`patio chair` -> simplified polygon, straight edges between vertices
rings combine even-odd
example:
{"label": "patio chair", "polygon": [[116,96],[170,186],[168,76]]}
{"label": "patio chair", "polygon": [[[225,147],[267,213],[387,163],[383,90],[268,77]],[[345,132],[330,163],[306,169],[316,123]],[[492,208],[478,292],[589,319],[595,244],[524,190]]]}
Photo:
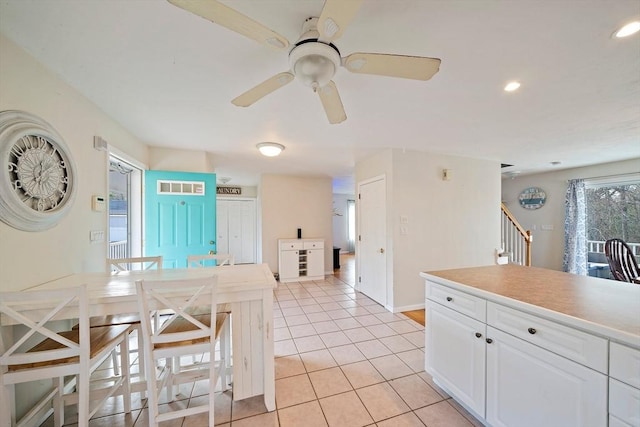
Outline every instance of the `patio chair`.
{"label": "patio chair", "polygon": [[623,240],[615,238],[614,239],[610,239],[605,242],[605,254],[613,276],[615,280],[640,284],[640,269],[631,249]]}

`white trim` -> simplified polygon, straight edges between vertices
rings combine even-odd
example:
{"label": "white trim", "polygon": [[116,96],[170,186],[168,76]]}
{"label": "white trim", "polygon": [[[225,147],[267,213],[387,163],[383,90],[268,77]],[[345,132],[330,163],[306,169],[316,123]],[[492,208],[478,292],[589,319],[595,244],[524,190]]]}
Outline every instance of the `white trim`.
{"label": "white trim", "polygon": [[377,176],[366,179],[358,182],[357,185],[358,189],[358,193],[355,196],[355,201],[359,200],[359,187],[373,182],[386,179],[386,174],[382,174]]}
{"label": "white trim", "polygon": [[424,309],[425,309],[425,303],[420,304],[408,305],[404,306],[396,307],[385,306],[386,309],[394,313],[409,311]]}
{"label": "white trim", "polygon": [[584,179],[586,189],[587,188],[597,188],[601,187],[623,185],[636,184],[640,184],[640,173],[627,173],[629,174],[624,174],[608,176],[605,177],[587,178]]}
{"label": "white trim", "polygon": [[149,169],[147,165],[134,158],[118,149],[108,144],[108,152],[109,156],[115,157],[142,170],[146,170]]}

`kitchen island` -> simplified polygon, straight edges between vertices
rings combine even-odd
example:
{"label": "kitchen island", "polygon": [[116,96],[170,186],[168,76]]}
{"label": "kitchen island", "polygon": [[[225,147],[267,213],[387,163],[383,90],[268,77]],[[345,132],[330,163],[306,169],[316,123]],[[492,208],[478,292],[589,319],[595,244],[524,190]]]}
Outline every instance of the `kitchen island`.
{"label": "kitchen island", "polygon": [[504,265],[425,272],[419,275],[426,279],[426,346],[425,369],[440,385],[484,423],[491,426],[640,426],[640,286],[632,284],[569,274],[540,268]]}

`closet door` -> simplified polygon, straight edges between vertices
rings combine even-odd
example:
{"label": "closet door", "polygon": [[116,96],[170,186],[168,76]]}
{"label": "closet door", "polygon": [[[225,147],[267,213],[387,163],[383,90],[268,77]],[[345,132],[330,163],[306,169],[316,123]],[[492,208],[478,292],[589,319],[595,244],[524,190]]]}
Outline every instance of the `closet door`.
{"label": "closet door", "polygon": [[218,252],[223,253],[229,253],[233,255],[237,264],[246,263],[256,263],[256,205],[255,200],[218,200],[218,215],[217,219],[218,241]]}
{"label": "closet door", "polygon": [[229,253],[229,243],[228,220],[228,201],[224,200],[218,200],[217,203],[216,221],[217,225],[216,230],[217,228],[217,252],[222,253]]}

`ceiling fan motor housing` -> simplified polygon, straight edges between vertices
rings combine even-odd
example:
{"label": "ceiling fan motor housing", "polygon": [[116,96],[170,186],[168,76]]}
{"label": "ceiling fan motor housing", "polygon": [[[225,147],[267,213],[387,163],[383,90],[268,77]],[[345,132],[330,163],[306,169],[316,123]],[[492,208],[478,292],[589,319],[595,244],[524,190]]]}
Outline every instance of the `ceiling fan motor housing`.
{"label": "ceiling fan motor housing", "polygon": [[340,54],[336,47],[331,44],[322,43],[318,41],[319,34],[316,28],[318,18],[308,18],[303,25],[303,34],[289,54],[289,61],[292,73],[305,85],[310,87],[315,91],[324,86],[332,79],[341,64],[341,59]]}

